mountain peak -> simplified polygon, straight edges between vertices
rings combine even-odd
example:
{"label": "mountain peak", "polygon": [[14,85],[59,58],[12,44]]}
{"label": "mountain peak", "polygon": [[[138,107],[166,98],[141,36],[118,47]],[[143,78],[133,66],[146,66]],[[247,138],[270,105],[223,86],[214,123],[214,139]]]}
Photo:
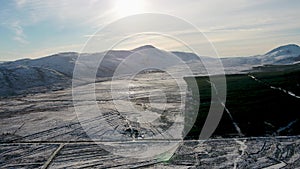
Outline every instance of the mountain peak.
{"label": "mountain peak", "polygon": [[152,45],[143,45],[145,46],[141,46],[134,49],[131,51],[137,51],[147,49],[158,49]]}
{"label": "mountain peak", "polygon": [[294,44],[290,44],[282,46],[276,48],[272,50],[265,54],[268,55],[279,55],[294,54],[299,54],[300,52],[300,47],[298,45]]}

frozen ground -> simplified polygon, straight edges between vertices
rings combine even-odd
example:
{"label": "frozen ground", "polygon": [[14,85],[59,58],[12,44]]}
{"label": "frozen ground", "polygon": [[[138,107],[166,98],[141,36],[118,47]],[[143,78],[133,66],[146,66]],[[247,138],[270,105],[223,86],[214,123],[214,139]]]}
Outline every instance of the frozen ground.
{"label": "frozen ground", "polygon": [[287,168],[287,169],[300,167],[300,158],[299,149],[300,145],[299,137],[279,137],[275,138],[252,138],[211,140],[203,141],[185,141],[177,150],[171,159],[167,161],[149,160],[145,160],[122,157],[108,152],[99,145],[100,143],[85,141],[87,142],[55,142],[51,141],[47,142],[27,142],[1,143],[0,150],[1,154],[0,165],[1,168]]}
{"label": "frozen ground", "polygon": [[[1,118],[0,129],[1,136],[0,151],[0,168],[111,168],[208,168],[263,168],[267,167],[274,168],[293,168],[300,167],[300,142],[299,137],[285,137],[222,139],[215,139],[203,141],[187,141],[181,142],[181,131],[183,127],[182,114],[182,106],[179,98],[181,94],[176,82],[161,72],[147,74],[141,74],[128,83],[128,80],[122,79],[113,82],[116,86],[117,95],[112,96],[110,92],[110,81],[96,83],[96,102],[101,113],[84,118],[84,114],[76,114],[73,105],[72,90],[68,89],[46,93],[0,99],[0,114]],[[121,148],[128,154],[141,153],[133,148],[139,145],[150,145],[150,149],[161,148],[180,144],[175,150],[175,154],[171,157],[156,156],[156,158],[137,159],[130,157],[124,157],[124,152],[118,155],[118,151],[104,148],[111,145]],[[81,90],[82,100],[76,100],[78,106],[88,114],[91,107],[89,97],[89,90]],[[121,84],[129,84],[129,91],[125,92]],[[87,89],[94,88],[91,84],[77,88]],[[132,105],[137,112],[131,112],[127,105]],[[115,107],[113,98],[118,102],[120,107]],[[162,92],[166,96],[161,98]]]}

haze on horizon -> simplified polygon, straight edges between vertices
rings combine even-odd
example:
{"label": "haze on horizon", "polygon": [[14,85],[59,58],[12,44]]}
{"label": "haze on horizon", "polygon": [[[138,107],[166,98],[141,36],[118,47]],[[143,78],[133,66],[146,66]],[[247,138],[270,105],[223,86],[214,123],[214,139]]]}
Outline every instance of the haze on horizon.
{"label": "haze on horizon", "polygon": [[[4,61],[15,60],[25,58],[36,58],[56,53],[69,51],[80,52],[86,41],[98,30],[104,26],[120,18],[136,14],[147,13],[159,13],[166,14],[181,18],[195,25],[215,46],[220,56],[246,56],[259,54],[263,54],[272,49],[279,46],[289,44],[300,44],[300,25],[298,22],[300,19],[299,11],[300,1],[294,0],[263,0],[259,1],[243,0],[231,0],[225,1],[219,0],[213,1],[201,1],[191,0],[187,1],[171,0],[164,1],[152,0],[117,0],[107,1],[101,0],[97,1],[93,0],[84,1],[76,0],[72,1],[68,0],[39,1],[35,0],[18,0],[14,1],[2,1],[0,7],[0,61]],[[180,46],[162,40],[160,44],[151,44],[159,48],[167,50],[182,50]],[[122,46],[122,49],[130,49],[150,43],[151,39],[146,42],[129,43]],[[185,34],[192,38],[194,32],[188,32],[188,30],[179,30],[179,33]]]}

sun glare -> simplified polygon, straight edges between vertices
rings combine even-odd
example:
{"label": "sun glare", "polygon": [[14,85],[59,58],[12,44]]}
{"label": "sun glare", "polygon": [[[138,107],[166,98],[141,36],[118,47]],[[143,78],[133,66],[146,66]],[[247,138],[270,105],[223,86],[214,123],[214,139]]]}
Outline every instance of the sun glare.
{"label": "sun glare", "polygon": [[117,0],[115,4],[116,14],[117,12],[118,16],[122,17],[131,15],[146,12],[144,11],[145,6],[145,2],[142,0]]}

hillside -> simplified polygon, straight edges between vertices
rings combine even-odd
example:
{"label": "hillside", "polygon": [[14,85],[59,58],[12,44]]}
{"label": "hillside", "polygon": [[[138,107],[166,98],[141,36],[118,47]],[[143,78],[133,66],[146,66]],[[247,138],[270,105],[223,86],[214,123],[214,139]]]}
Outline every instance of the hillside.
{"label": "hillside", "polygon": [[[0,83],[2,87],[0,91],[0,96],[7,96],[53,90],[58,90],[63,88],[70,87],[73,75],[75,64],[79,67],[82,72],[90,72],[90,70],[97,70],[96,78],[112,77],[119,64],[125,61],[127,67],[123,74],[131,74],[133,69],[135,71],[137,65],[142,68],[144,66],[154,65],[162,69],[174,67],[176,69],[180,70],[182,64],[186,64],[192,69],[195,74],[202,75],[208,75],[201,61],[204,61],[212,67],[216,64],[216,59],[211,57],[203,56],[200,57],[192,53],[173,51],[165,51],[150,45],[146,45],[130,50],[109,51],[100,53],[85,53],[81,54],[73,52],[61,53],[36,59],[25,59],[9,62],[0,63]],[[263,65],[283,65],[297,63],[300,59],[300,47],[296,45],[285,45],[272,50],[264,55],[245,57],[221,58],[225,71],[229,74],[234,74],[242,71],[249,70],[253,67]],[[97,63],[101,60],[103,61],[99,64]],[[78,61],[79,55],[81,59]]]}

